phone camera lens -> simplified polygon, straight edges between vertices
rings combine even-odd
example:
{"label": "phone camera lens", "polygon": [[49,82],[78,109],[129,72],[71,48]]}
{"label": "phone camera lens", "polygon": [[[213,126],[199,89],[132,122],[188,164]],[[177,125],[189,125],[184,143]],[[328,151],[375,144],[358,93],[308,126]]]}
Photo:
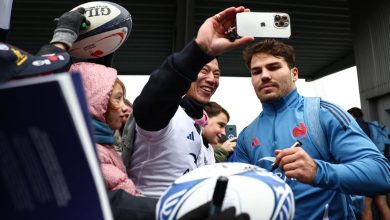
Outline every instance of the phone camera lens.
{"label": "phone camera lens", "polygon": [[275,18],[276,21],[280,20],[282,18],[278,15],[276,15]]}
{"label": "phone camera lens", "polygon": [[285,16],[282,16],[282,20],[287,20],[287,16],[283,15]]}
{"label": "phone camera lens", "polygon": [[283,21],[279,21],[278,24],[278,26],[282,27],[285,26],[285,22]]}

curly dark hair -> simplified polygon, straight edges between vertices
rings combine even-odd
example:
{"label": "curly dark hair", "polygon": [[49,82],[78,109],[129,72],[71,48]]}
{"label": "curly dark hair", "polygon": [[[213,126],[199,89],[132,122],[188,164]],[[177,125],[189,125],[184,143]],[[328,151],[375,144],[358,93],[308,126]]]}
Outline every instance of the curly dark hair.
{"label": "curly dark hair", "polygon": [[251,44],[244,49],[243,52],[243,58],[248,68],[250,69],[250,65],[253,55],[259,53],[263,53],[270,54],[276,57],[281,57],[287,62],[288,66],[290,69],[294,67],[295,67],[295,58],[294,51],[293,47],[282,42],[274,39],[267,39],[262,41]]}
{"label": "curly dark hair", "polygon": [[361,109],[357,107],[353,107],[348,110],[346,111],[349,113],[355,118],[363,118],[363,114],[364,115]]}

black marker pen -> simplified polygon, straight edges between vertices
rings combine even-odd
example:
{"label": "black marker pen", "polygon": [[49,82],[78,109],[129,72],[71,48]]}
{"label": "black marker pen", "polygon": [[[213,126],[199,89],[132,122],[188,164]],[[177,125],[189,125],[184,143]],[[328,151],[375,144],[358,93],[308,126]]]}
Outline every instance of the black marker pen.
{"label": "black marker pen", "polygon": [[226,191],[228,182],[228,178],[225,176],[220,176],[217,180],[213,195],[210,208],[210,215],[214,215],[220,213],[221,211],[222,206]]}

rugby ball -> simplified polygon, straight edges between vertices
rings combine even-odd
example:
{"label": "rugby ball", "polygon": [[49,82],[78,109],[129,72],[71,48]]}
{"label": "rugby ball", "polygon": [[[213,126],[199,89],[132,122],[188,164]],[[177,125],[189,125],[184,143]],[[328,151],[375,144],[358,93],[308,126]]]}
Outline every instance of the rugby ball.
{"label": "rugby ball", "polygon": [[79,5],[71,10],[76,10],[77,8],[82,7],[86,9],[85,17],[92,23],[86,30],[81,30],[78,38],[69,51],[70,54],[75,57],[87,59],[103,57],[117,50],[129,37],[132,27],[132,19],[130,14],[126,9],[119,5],[108,1],[94,1]]}
{"label": "rugby ball", "polygon": [[180,217],[212,199],[213,194],[218,176],[225,176],[229,179],[222,207],[222,210],[235,205],[237,215],[240,213],[247,213],[251,219],[262,220],[289,220],[294,218],[295,207],[294,198],[291,188],[281,179],[272,173],[256,166],[242,163],[218,163],[211,165],[207,165],[196,169],[184,175],[176,180],[164,193],[159,200],[156,209],[156,217],[160,220],[166,220],[179,219]]}

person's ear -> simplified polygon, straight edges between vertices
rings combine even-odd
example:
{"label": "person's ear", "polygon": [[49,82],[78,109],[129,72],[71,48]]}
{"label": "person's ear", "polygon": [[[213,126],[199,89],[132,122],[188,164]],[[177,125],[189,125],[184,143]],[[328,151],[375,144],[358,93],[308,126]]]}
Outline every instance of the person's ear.
{"label": "person's ear", "polygon": [[297,67],[293,67],[290,71],[293,79],[293,82],[296,82],[298,79],[298,68]]}

